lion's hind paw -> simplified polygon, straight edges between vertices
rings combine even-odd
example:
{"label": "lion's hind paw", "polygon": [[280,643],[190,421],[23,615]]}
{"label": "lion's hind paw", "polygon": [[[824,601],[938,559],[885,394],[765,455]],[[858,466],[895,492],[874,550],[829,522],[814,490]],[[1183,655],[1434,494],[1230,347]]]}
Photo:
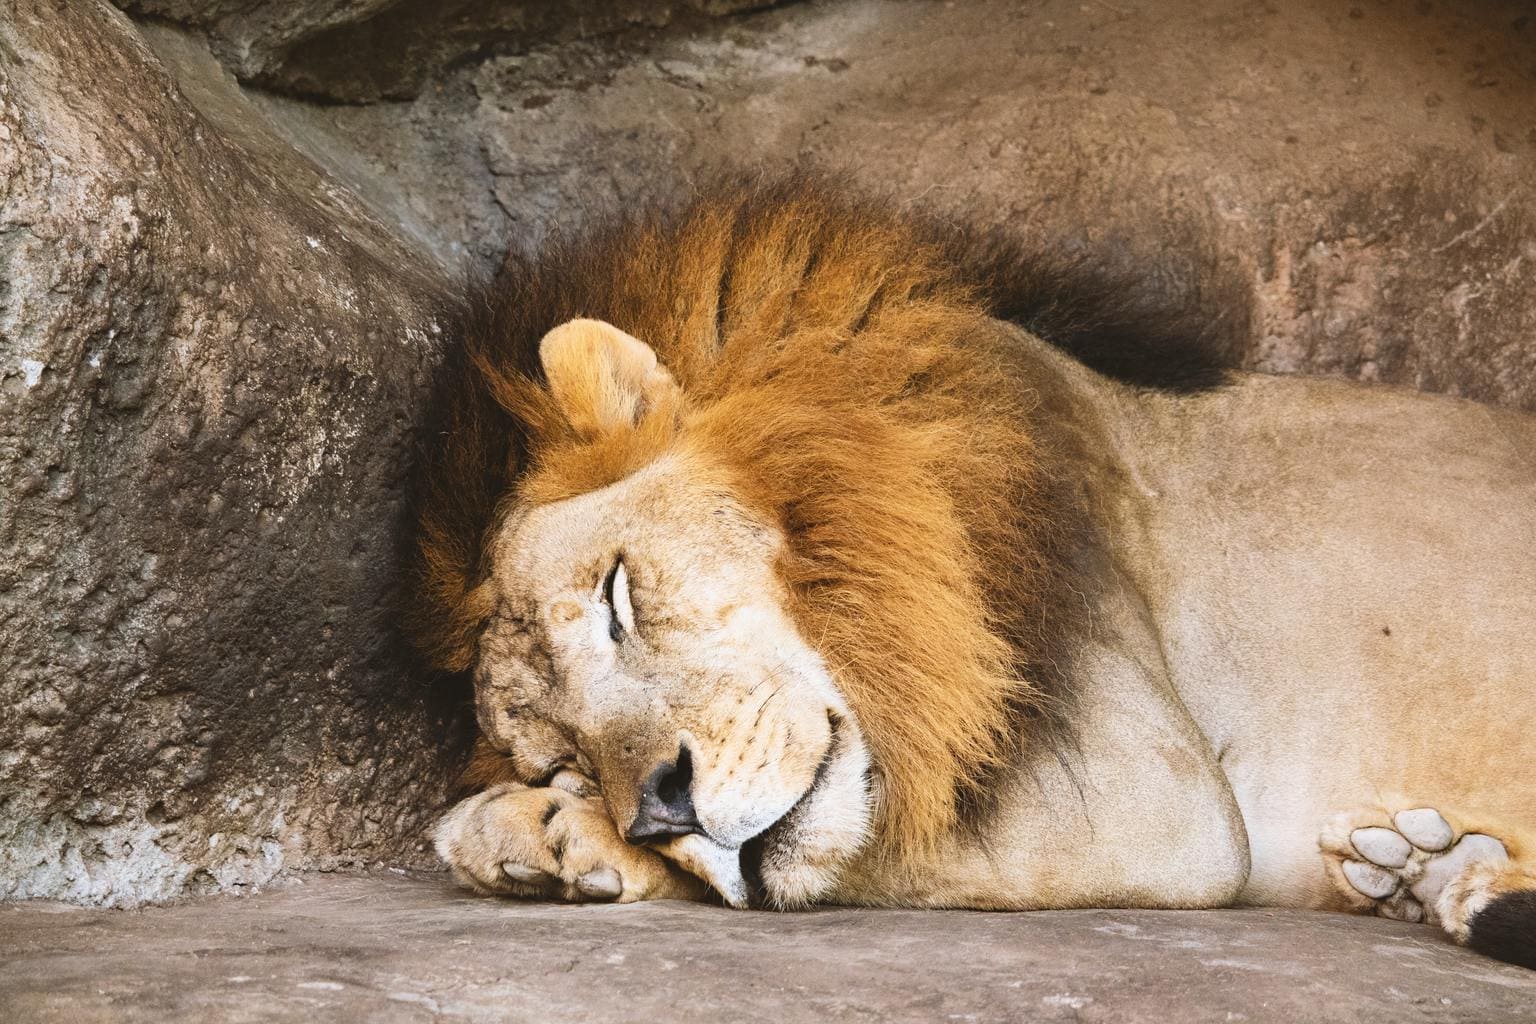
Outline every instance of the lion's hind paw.
{"label": "lion's hind paw", "polygon": [[1330,874],[1344,899],[1356,908],[1397,920],[1438,922],[1454,935],[1468,916],[1466,880],[1508,867],[1510,858],[1504,843],[1491,835],[1473,831],[1460,832],[1437,810],[1428,806],[1400,810],[1389,817],[1377,811],[1337,818],[1325,832],[1321,844],[1328,859]]}

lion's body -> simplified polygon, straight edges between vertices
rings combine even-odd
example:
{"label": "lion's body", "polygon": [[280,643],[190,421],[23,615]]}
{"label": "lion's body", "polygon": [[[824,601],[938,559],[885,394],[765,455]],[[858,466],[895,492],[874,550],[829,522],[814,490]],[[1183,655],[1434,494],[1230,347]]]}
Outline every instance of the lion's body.
{"label": "lion's body", "polygon": [[445,818],[439,848],[465,881],[484,891],[634,898],[693,893],[680,864],[736,904],[749,901],[754,873],[768,903],[815,901],[1000,908],[1270,904],[1435,917],[1460,939],[1490,901],[1536,887],[1536,640],[1536,419],[1393,389],[1233,375],[1213,389],[1155,390],[1113,382],[991,312],[1033,308],[1025,323],[1059,343],[1110,338],[1053,276],[1024,278],[1023,299],[954,269],[956,250],[879,211],[799,187],[706,199],[672,219],[641,219],[532,263],[516,262],[444,386],[451,405],[424,494],[420,637],[441,668],[474,671],[485,745],[474,774],[490,787]]}
{"label": "lion's body", "polygon": [[1536,851],[1536,489],[1536,418],[1395,388],[1239,375],[1218,391],[1187,396],[1134,391],[1098,378],[1037,341],[1002,325],[1020,374],[1054,393],[1056,441],[1073,452],[1103,526],[1095,637],[1085,639],[1071,680],[1078,737],[1065,771],[1050,748],[1027,751],[980,843],[963,836],[934,863],[912,871],[913,887],[874,897],[880,901],[1007,907],[1248,904],[1343,909],[1350,905],[1322,868],[1318,837],[1342,811],[1432,805],[1502,839],[1519,860]]}
{"label": "lion's body", "polygon": [[1265,904],[1339,905],[1317,870],[1317,831],[1340,810],[1403,799],[1451,810],[1477,823],[1496,822],[1505,845],[1536,853],[1536,582],[1536,418],[1399,389],[1251,376],[1223,391],[1184,401],[1145,400],[1119,493],[1114,546],[1150,610],[1177,694],[1214,750],[1242,808],[1254,864],[1243,899]]}

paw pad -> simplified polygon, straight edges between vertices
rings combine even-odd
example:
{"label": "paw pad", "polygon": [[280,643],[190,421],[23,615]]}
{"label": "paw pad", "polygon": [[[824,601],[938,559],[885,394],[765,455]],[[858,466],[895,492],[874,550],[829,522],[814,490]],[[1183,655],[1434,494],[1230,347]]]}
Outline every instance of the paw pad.
{"label": "paw pad", "polygon": [[1440,852],[1449,847],[1454,839],[1454,831],[1446,820],[1433,808],[1416,808],[1398,812],[1392,819],[1397,830],[1411,845],[1428,852]]}
{"label": "paw pad", "polygon": [[1383,916],[1411,922],[1434,916],[1437,898],[1454,879],[1473,864],[1507,861],[1507,850],[1497,838],[1479,833],[1467,833],[1458,837],[1450,823],[1435,809],[1422,807],[1397,812],[1392,818],[1392,827],[1372,825],[1352,829],[1348,837],[1349,849],[1337,851],[1343,878],[1356,893],[1376,903],[1376,912]]}
{"label": "paw pad", "polygon": [[1353,847],[1372,864],[1385,868],[1401,868],[1405,866],[1413,849],[1411,842],[1397,831],[1382,827],[1367,827],[1354,830],[1350,835]]}
{"label": "paw pad", "polygon": [[1383,899],[1395,893],[1399,884],[1398,877],[1384,868],[1371,863],[1350,860],[1343,863],[1342,869],[1347,881],[1361,894],[1373,899]]}

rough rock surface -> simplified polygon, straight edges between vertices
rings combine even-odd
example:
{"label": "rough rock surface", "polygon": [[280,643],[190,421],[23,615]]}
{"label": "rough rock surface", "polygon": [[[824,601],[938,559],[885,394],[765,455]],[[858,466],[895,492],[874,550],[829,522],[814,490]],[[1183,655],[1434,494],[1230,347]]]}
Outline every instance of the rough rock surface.
{"label": "rough rock surface", "polygon": [[0,578],[0,897],[44,896],[124,904],[258,882],[287,867],[421,861],[421,822],[441,804],[458,730],[390,640],[396,524],[411,432],[434,356],[435,311],[444,284],[415,253],[227,92],[221,73],[170,79],[123,14],[90,0],[18,0],[0,7]]}
{"label": "rough rock surface", "polygon": [[636,32],[601,45],[580,41],[485,60],[449,75],[408,105],[322,108],[274,97],[280,121],[408,223],[439,253],[491,259],[507,241],[524,246],[601,208],[704,173],[723,162],[772,167],[807,159],[843,169],[848,179],[907,201],[1125,262],[1178,303],[1202,304],[1248,368],[1381,380],[1536,409],[1536,19],[1523,2],[1208,2],[847,0],[799,4],[707,24],[692,31]]}
{"label": "rough rock surface", "polygon": [[1247,911],[1169,912],[1087,911],[1014,914],[839,909],[780,915],[666,902],[625,906],[516,905],[448,892],[443,880],[312,876],[232,906],[226,898],[143,912],[80,911],[39,904],[0,908],[0,1011],[8,1021],[355,1022],[473,1021],[821,1024],[828,1021],[1189,1023],[1198,1022],[1399,1024],[1408,1021],[1526,1024],[1536,1020],[1536,973],[1491,961],[1449,944],[1429,927],[1319,913]]}
{"label": "rough rock surface", "polygon": [[135,14],[201,28],[222,60],[244,81],[288,93],[327,101],[360,102],[415,97],[427,80],[455,63],[504,52],[521,53],[548,43],[597,37],[636,27],[662,27],[677,22],[696,24],[703,18],[771,6],[773,0],[403,0],[116,0],[119,6]]}

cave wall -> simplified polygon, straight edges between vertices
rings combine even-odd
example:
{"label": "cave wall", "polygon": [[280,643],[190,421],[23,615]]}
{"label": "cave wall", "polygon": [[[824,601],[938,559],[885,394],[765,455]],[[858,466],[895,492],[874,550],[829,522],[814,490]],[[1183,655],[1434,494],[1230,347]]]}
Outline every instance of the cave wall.
{"label": "cave wall", "polygon": [[[1202,308],[1240,366],[1265,372],[1329,374],[1536,408],[1536,15],[1517,0],[1484,3],[1302,0],[1295,3],[1177,0],[1141,5],[1031,0],[672,3],[657,1],[606,6],[606,21],[576,2],[460,11],[455,39],[481,34],[482,48],[469,54],[396,41],[354,3],[344,31],[371,34],[373,67],[402,69],[396,102],[359,102],[360,91],[287,82],[233,58],[225,61],[296,146],[354,188],[444,264],[492,265],[507,245],[532,246],[548,231],[688,182],[723,164],[774,169],[809,163],[831,168],[858,186],[964,220],[1095,253],[1143,278],[1173,306]],[[230,21],[202,18],[215,53],[230,51]],[[320,48],[347,69],[361,65],[351,42]],[[435,5],[405,2],[386,11],[402,22]],[[266,50],[241,35],[242,55]]]}
{"label": "cave wall", "polygon": [[897,200],[1118,261],[1166,295],[1171,305],[1203,308],[1241,366],[1266,372],[1322,374],[1393,383],[1536,409],[1536,17],[1522,3],[1161,1],[1156,3],[846,0],[786,5],[684,31],[647,31],[499,54],[449,72],[407,104],[318,106],[272,97],[282,123],[324,139],[323,152],[387,179],[394,210],[436,251],[491,261],[504,244],[528,245],[610,203],[638,201],[662,183],[686,182],[725,162],[767,169],[814,162]]}
{"label": "cave wall", "polygon": [[503,51],[525,52],[532,47],[612,36],[629,29],[700,25],[709,18],[774,6],[773,0],[465,0],[120,0],[117,4],[132,14],[200,30],[215,52],[242,80],[268,89],[325,102],[362,103],[416,97],[430,80],[454,65]]}
{"label": "cave wall", "polygon": [[679,188],[723,163],[769,169],[814,162],[901,202],[1094,253],[1135,271],[1172,306],[1195,305],[1248,368],[1393,382],[1536,410],[1536,28],[1520,3],[1016,2],[641,0],[626,4],[291,0],[0,0],[0,895],[123,904],[258,884],[288,869],[431,864],[422,831],[445,800],[467,730],[462,691],[416,672],[392,629],[401,497],[423,396],[445,325],[441,305],[465,272],[621,204]]}
{"label": "cave wall", "polygon": [[0,44],[0,677],[0,897],[50,896],[117,905],[262,882],[284,868],[430,862],[420,830],[446,794],[460,730],[457,703],[409,672],[391,625],[399,496],[415,418],[434,357],[445,284],[439,271],[269,130],[228,88],[216,64],[208,79],[169,76],[125,16],[99,3],[22,1],[8,6]]}

